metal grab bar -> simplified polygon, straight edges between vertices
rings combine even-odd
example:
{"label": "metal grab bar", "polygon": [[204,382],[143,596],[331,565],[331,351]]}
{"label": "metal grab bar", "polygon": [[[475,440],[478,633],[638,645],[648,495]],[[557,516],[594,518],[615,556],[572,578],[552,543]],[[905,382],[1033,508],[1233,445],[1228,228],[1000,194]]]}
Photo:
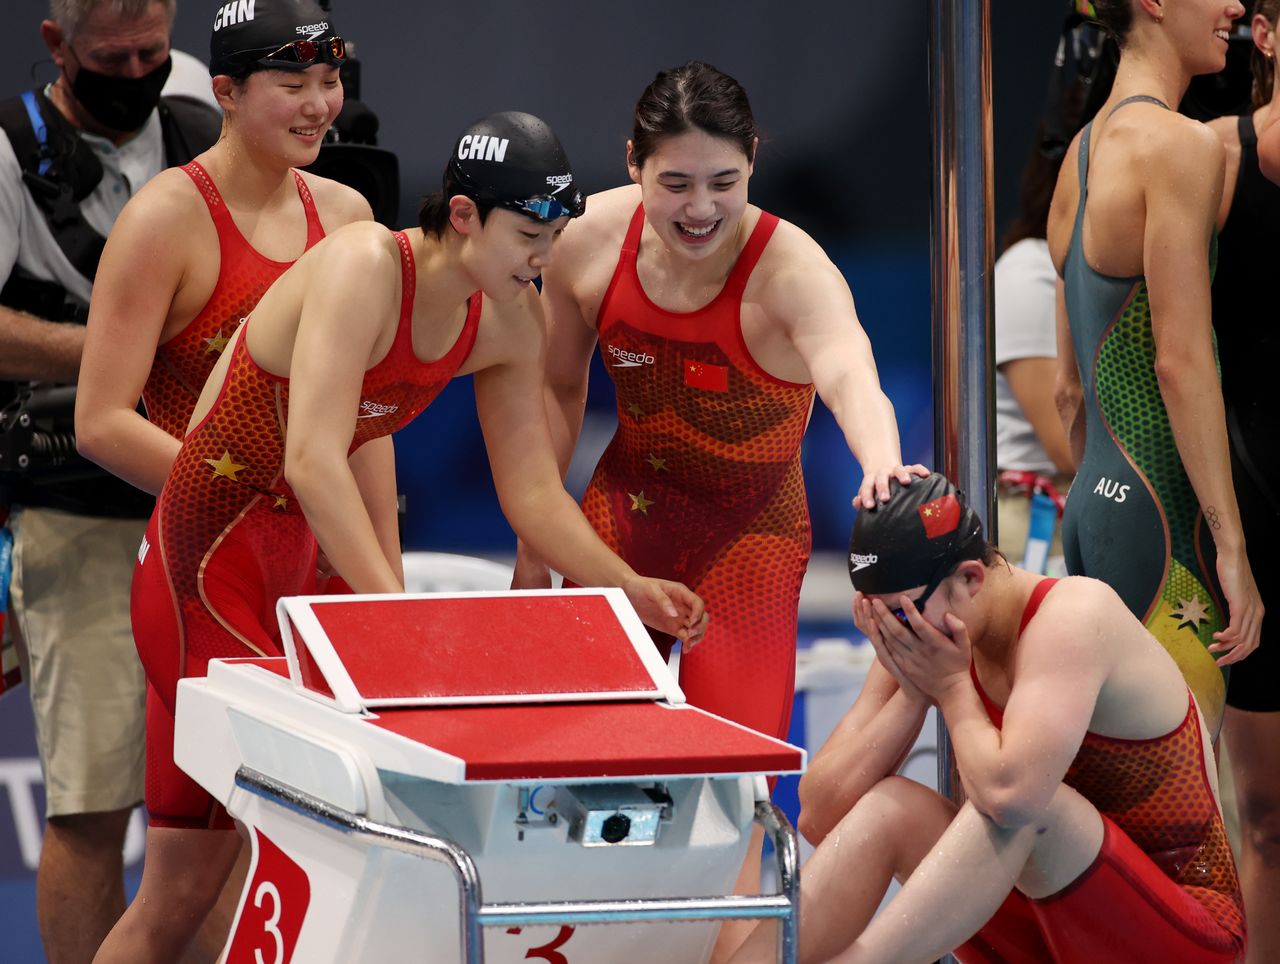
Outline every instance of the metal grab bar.
{"label": "metal grab bar", "polygon": [[798,948],[799,863],[797,838],[784,813],[769,801],[756,802],[754,817],[771,837],[777,857],[780,891],[778,895],[521,903],[483,904],[479,874],[469,853],[451,840],[363,818],[244,765],[236,772],[235,785],[259,797],[329,827],[372,841],[377,846],[448,864],[453,869],[459,890],[460,936],[464,964],[484,964],[483,927],[534,925],[632,923],[658,920],[679,921],[741,919],[777,919],[782,922],[778,934],[778,960],[783,964],[796,964]]}

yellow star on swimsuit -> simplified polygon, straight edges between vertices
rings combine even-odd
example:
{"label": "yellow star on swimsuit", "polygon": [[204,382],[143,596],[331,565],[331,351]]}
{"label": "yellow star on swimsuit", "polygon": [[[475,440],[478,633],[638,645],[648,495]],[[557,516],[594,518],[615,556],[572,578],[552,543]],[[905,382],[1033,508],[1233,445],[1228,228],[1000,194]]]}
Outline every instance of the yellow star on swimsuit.
{"label": "yellow star on swimsuit", "polygon": [[274,508],[282,509],[287,507],[289,499],[281,495],[274,495]]}
{"label": "yellow star on swimsuit", "polygon": [[1198,631],[1200,623],[1207,621],[1209,617],[1208,609],[1202,599],[1179,599],[1178,605],[1169,616],[1179,621],[1179,629],[1189,627],[1194,631]]}
{"label": "yellow star on swimsuit", "polygon": [[650,454],[646,460],[653,468],[655,472],[665,471],[669,471],[664,459],[660,458],[653,454]]}
{"label": "yellow star on swimsuit", "polygon": [[222,330],[220,328],[215,336],[205,339],[207,347],[206,353],[222,353],[230,339],[222,334]]}
{"label": "yellow star on swimsuit", "polygon": [[247,466],[236,463],[225,450],[223,455],[219,460],[207,459],[203,460],[213,469],[215,476],[227,477],[233,481],[238,481],[236,476],[239,471],[245,469]]}
{"label": "yellow star on swimsuit", "polygon": [[638,404],[634,403],[628,406],[628,412],[634,417],[638,418],[644,413]]}
{"label": "yellow star on swimsuit", "polygon": [[655,504],[654,500],[647,499],[642,490],[638,495],[630,493],[628,495],[632,501],[630,507],[632,511],[638,511],[647,516],[647,511],[649,507]]}

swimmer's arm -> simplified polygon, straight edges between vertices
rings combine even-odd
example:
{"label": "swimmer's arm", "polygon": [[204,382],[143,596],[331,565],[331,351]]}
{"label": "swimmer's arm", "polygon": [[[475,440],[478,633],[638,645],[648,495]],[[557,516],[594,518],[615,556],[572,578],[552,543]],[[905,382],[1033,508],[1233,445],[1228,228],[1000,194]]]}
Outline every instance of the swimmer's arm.
{"label": "swimmer's arm", "polygon": [[1224,147],[1213,133],[1195,124],[1178,142],[1179,149],[1153,152],[1145,186],[1147,215],[1144,239],[1144,269],[1150,298],[1152,331],[1155,343],[1155,371],[1179,456],[1210,528],[1217,549],[1219,573],[1230,611],[1231,623],[1217,638],[1236,647],[1233,658],[1244,658],[1257,644],[1263,608],[1250,569],[1232,479],[1224,405],[1212,332],[1208,249],[1221,197]]}
{"label": "swimmer's arm", "polygon": [[1061,474],[1071,473],[1074,469],[1074,463],[1066,434],[1057,414],[1054,394],[1050,387],[1054,384],[1058,368],[1056,359],[1044,357],[1026,357],[1008,360],[1000,368],[1023,415],[1028,421],[1037,439]]}
{"label": "swimmer's arm", "polygon": [[[173,301],[185,279],[187,254],[181,222],[190,212],[181,193],[157,185],[128,202],[109,235],[96,275],[78,381],[75,423],[78,452],[129,483],[154,494],[161,490],[181,443],[137,412],[137,404],[153,364],[160,338]],[[144,265],[146,281],[139,284],[138,274]]]}
{"label": "swimmer's arm", "polygon": [[891,674],[878,661],[873,663],[857,699],[810,762],[799,784],[800,812],[798,826],[800,833],[816,847],[866,792],[901,766],[919,733],[929,706],[927,700],[909,698]]}
{"label": "swimmer's arm", "polygon": [[785,324],[791,341],[809,371],[817,393],[836,419],[850,450],[864,471],[864,481],[856,500],[868,508],[889,497],[888,478],[893,477],[906,484],[913,473],[928,475],[922,467],[903,468],[899,436],[893,405],[881,389],[869,339],[858,320],[851,292],[836,267],[814,246],[814,252],[800,265],[788,266],[772,275],[761,296],[766,316]]}
{"label": "swimmer's arm", "polygon": [[[939,694],[938,705],[947,726],[963,786],[976,808],[1002,827],[1014,828],[1034,821],[1049,806],[1084,738],[1106,673],[1107,657],[1095,626],[1082,631],[1079,619],[1040,619],[1025,631],[1019,643],[1014,684],[999,730],[991,722],[968,672],[957,674],[947,688]],[[948,626],[954,631],[959,621],[948,615]],[[1046,601],[1046,615],[1053,616]]]}
{"label": "swimmer's arm", "polygon": [[[540,301],[546,317],[547,339],[543,392],[551,441],[561,478],[566,477],[584,419],[590,361],[596,342],[596,332],[585,320],[570,283],[576,272],[573,267],[564,264],[562,259],[579,257],[572,234],[557,240],[556,260],[544,270]],[[513,588],[540,588],[551,585],[547,564],[518,538]]]}
{"label": "swimmer's arm", "polygon": [[[322,550],[335,570],[356,593],[401,592],[403,584],[386,551],[378,529],[365,506],[363,495],[348,457],[363,380],[381,334],[397,322],[400,262],[398,248],[385,229],[351,225],[345,238],[330,238],[325,248],[290,271],[306,266],[302,277],[292,279],[302,291],[300,319],[290,361],[290,392],[284,470]],[[251,324],[271,323],[273,317],[259,313]]]}
{"label": "swimmer's arm", "polygon": [[1058,414],[1064,430],[1069,454],[1074,464],[1078,466],[1083,459],[1085,439],[1085,426],[1082,385],[1065,303],[1064,281],[1059,277],[1055,284],[1057,360],[1054,399]]}
{"label": "swimmer's arm", "polygon": [[[567,251],[557,251],[557,259],[545,269],[541,303],[546,316],[547,342],[545,358],[545,393],[549,429],[562,479],[567,472],[584,418],[590,362],[597,340],[596,331],[586,320],[570,283],[574,270],[572,265],[562,263],[560,259]],[[574,242],[563,238],[556,243],[567,250]]]}
{"label": "swimmer's arm", "polygon": [[394,446],[390,435],[368,441],[349,457],[349,464],[383,552],[398,580],[403,584],[403,560],[399,536],[399,524]]}
{"label": "swimmer's arm", "polygon": [[700,636],[705,623],[701,600],[681,584],[641,577],[601,541],[563,486],[542,403],[545,331],[538,299],[531,294],[508,306],[486,301],[486,311],[502,317],[491,322],[505,332],[503,357],[474,374],[476,404],[500,505],[513,530],[538,555],[568,579],[583,586],[615,586],[625,589],[643,622],[687,641]]}

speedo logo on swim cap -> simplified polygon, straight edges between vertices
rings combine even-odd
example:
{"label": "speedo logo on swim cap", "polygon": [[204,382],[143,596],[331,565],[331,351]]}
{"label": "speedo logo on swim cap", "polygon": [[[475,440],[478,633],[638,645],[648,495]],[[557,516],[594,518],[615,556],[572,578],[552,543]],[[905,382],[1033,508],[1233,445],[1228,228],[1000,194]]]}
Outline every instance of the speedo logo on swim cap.
{"label": "speedo logo on swim cap", "polygon": [[459,142],[457,155],[459,160],[473,159],[499,162],[503,162],[509,143],[509,139],[488,135],[464,135]]}
{"label": "speedo logo on swim cap", "polygon": [[550,192],[554,195],[568,186],[573,182],[573,174],[563,174],[561,175],[551,175],[546,177],[546,183],[554,187],[554,191]]}
{"label": "speedo logo on swim cap", "polygon": [[255,15],[255,6],[256,0],[235,0],[221,7],[215,17],[213,28],[215,32],[222,28],[241,23],[252,21]]}
{"label": "speedo logo on swim cap", "polygon": [[329,30],[330,26],[328,22],[323,21],[317,23],[295,27],[295,32],[299,34],[306,34],[316,36]]}
{"label": "speedo logo on swim cap", "polygon": [[655,359],[653,355],[642,352],[632,352],[610,345],[606,345],[607,350],[617,360],[612,367],[636,367],[655,364]]}
{"label": "speedo logo on swim cap", "polygon": [[871,566],[878,562],[878,555],[874,554],[864,554],[850,553],[850,558],[851,571],[855,573]]}

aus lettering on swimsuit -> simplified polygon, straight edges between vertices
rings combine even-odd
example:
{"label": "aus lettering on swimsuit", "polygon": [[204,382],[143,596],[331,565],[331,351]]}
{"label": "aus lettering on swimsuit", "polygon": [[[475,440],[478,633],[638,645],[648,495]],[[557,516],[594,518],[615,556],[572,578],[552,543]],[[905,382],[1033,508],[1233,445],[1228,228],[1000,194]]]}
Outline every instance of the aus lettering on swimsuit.
{"label": "aus lettering on swimsuit", "polygon": [[1116,481],[1110,480],[1101,476],[1093,491],[1096,494],[1112,500],[1119,504],[1125,502],[1131,485],[1122,485]]}

